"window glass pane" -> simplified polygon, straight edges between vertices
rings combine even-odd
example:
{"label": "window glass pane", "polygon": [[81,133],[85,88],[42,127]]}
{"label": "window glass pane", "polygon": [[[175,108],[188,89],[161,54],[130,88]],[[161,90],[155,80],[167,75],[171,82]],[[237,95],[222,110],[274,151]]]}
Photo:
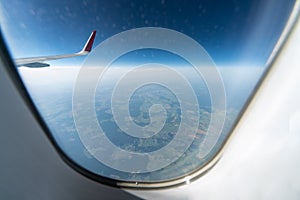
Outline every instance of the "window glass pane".
{"label": "window glass pane", "polygon": [[[37,1],[28,1],[3,1],[0,5],[1,30],[5,38],[11,54],[15,60],[17,69],[34,103],[59,147],[75,163],[96,175],[118,181],[139,182],[147,182],[151,183],[178,179],[197,172],[219,152],[256,85],[268,66],[270,56],[286,24],[294,4],[294,0],[253,0],[235,1],[207,0],[111,1]],[[84,43],[93,30],[97,31],[85,48]],[[63,55],[67,53],[79,52],[82,48],[82,53]],[[94,38],[93,50],[88,53]],[[30,57],[26,59],[16,59]]]}

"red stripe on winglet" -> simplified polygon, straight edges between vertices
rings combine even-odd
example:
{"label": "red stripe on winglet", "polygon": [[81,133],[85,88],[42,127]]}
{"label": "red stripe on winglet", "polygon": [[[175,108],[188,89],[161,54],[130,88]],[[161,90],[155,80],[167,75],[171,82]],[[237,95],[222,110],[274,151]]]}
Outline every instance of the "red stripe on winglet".
{"label": "red stripe on winglet", "polygon": [[93,43],[96,35],[96,31],[94,30],[91,34],[84,48],[84,51],[90,52],[92,49]]}

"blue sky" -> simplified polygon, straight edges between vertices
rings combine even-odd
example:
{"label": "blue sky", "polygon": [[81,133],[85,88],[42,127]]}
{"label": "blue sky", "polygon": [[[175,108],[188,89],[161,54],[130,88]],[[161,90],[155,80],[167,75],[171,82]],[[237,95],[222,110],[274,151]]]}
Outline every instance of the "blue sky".
{"label": "blue sky", "polygon": [[[231,0],[227,1],[217,0],[213,1],[209,0],[198,1],[194,0],[155,0],[141,1],[137,0],[131,1],[113,1],[105,0],[99,1],[33,0],[23,1],[14,0],[1,2],[1,28],[14,57],[21,57],[71,53],[81,49],[92,30],[98,30],[95,45],[115,34],[129,29],[148,26],[170,28],[181,32],[191,37],[200,43],[209,53],[217,65],[238,65],[263,66],[271,52],[283,28],[293,4],[294,0],[245,0],[241,1]],[[84,58],[78,58],[51,62],[58,65],[80,63]]]}

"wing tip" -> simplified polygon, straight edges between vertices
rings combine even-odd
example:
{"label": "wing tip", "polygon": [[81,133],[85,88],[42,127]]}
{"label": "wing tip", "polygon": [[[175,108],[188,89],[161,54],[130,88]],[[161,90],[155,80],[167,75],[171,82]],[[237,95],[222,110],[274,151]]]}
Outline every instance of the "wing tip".
{"label": "wing tip", "polygon": [[83,49],[82,48],[82,52],[84,52],[89,53],[92,49],[94,41],[96,34],[97,31],[95,30],[93,30]]}

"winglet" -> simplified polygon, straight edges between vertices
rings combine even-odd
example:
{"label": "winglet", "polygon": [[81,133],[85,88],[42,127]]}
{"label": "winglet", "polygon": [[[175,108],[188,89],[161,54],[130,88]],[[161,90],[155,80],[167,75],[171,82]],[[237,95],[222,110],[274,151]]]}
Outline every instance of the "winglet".
{"label": "winglet", "polygon": [[96,33],[95,29],[91,34],[84,47],[79,53],[82,54],[88,54],[92,49],[92,48],[96,34]]}

